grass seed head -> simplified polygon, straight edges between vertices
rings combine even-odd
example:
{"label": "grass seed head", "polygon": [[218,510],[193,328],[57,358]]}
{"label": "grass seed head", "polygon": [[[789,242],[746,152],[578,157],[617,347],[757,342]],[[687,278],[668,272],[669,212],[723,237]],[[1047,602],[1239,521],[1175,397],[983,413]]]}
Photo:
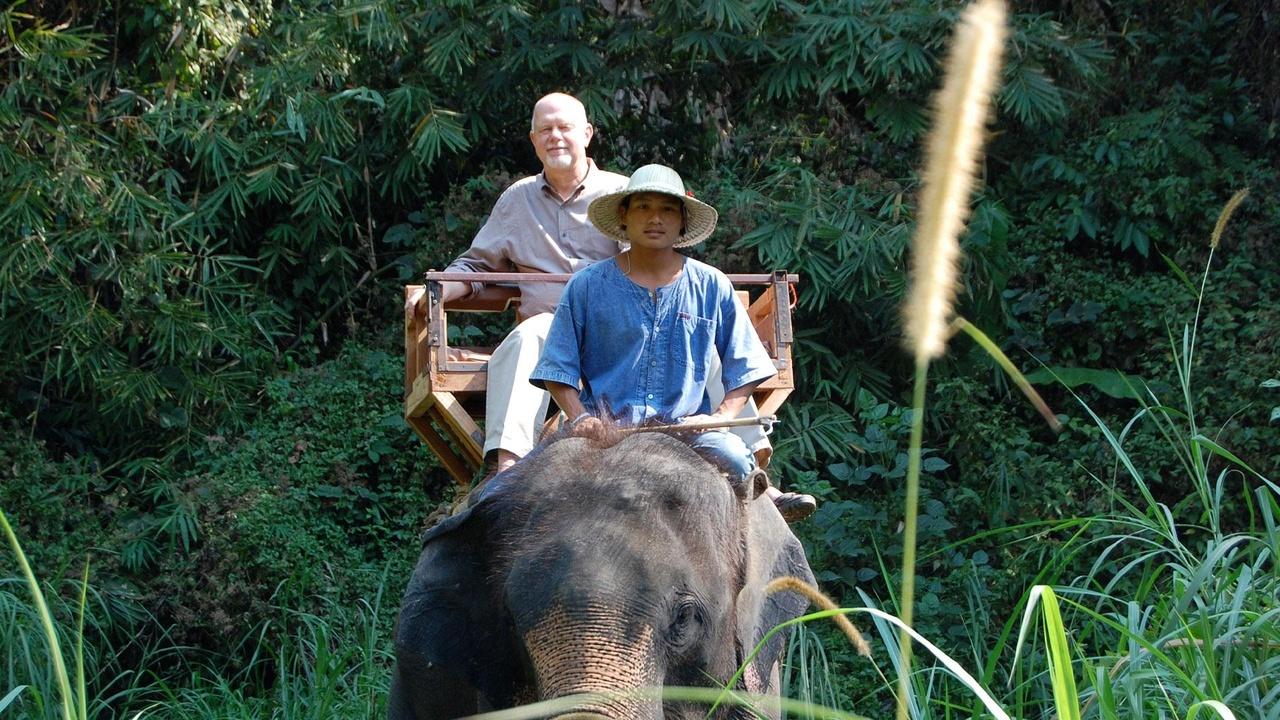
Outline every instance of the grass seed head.
{"label": "grass seed head", "polygon": [[1225,205],[1220,213],[1211,236],[1211,249],[1216,249],[1227,224],[1232,215],[1237,208],[1249,194],[1249,189],[1245,188],[1236,192]]}
{"label": "grass seed head", "polygon": [[912,255],[911,286],[905,307],[907,341],[919,364],[940,356],[944,350],[956,287],[956,268],[960,255],[958,238],[966,220],[980,152],[1006,36],[1005,7],[1001,0],[978,0],[964,11],[949,52],[943,86],[935,96],[934,125],[926,142],[926,160]]}

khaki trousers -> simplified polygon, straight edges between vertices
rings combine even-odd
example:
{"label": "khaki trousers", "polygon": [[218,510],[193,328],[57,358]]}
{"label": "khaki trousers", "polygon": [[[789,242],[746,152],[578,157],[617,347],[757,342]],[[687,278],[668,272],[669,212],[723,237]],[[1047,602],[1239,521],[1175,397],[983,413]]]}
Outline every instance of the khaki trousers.
{"label": "khaki trousers", "polygon": [[486,399],[486,437],[484,447],[484,455],[500,448],[522,457],[532,450],[537,441],[550,399],[549,393],[532,385],[528,380],[540,357],[553,317],[553,313],[540,313],[520,322],[496,349],[489,360]]}

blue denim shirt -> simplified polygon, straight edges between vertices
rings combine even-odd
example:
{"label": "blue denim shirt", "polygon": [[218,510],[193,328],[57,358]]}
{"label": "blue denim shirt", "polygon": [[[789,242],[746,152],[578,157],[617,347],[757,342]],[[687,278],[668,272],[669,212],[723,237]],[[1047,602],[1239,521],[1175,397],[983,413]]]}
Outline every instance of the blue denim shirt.
{"label": "blue denim shirt", "polygon": [[674,421],[689,415],[712,412],[706,389],[708,366],[715,354],[719,354],[726,393],[777,373],[726,276],[711,266],[686,257],[681,275],[672,283],[653,292],[629,280],[613,258],[588,267],[571,277],[559,304],[540,359],[530,378],[540,388],[550,381],[581,388],[580,399],[590,411],[605,407],[622,423],[635,424],[652,419]]}

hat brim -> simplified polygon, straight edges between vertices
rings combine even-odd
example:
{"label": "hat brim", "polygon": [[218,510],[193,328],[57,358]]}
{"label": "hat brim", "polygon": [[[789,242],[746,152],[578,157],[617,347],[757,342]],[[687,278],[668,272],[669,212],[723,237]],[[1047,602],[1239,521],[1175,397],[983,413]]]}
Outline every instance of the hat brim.
{"label": "hat brim", "polygon": [[683,201],[686,210],[685,233],[673,247],[679,248],[692,246],[701,243],[713,233],[718,220],[718,214],[714,207],[690,196],[682,196],[672,192],[666,186],[654,187],[638,186],[602,196],[592,201],[588,210],[588,216],[593,225],[602,233],[611,238],[624,243],[629,242],[621,222],[620,207],[623,198],[637,193],[650,192],[671,196]]}

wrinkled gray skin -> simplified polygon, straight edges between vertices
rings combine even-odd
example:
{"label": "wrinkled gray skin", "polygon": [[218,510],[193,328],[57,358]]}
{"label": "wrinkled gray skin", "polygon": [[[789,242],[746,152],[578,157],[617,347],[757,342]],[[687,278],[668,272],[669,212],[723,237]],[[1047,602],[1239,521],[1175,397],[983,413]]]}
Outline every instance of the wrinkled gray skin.
{"label": "wrinkled gray skin", "polygon": [[[813,582],[802,548],[759,488],[733,485],[677,438],[641,432],[606,450],[577,437],[549,443],[481,489],[467,510],[439,524],[424,539],[424,549],[404,597],[396,632],[397,662],[388,712],[392,720],[445,719],[583,692],[605,692],[666,685],[724,686],[766,630],[803,612],[807,602],[790,592],[763,597],[763,586],[775,576],[792,575]],[[708,706],[621,699],[584,705],[555,717],[604,720],[669,720],[704,717]],[[752,692],[777,693],[777,664],[784,640],[781,632],[760,654],[738,686]],[[725,709],[719,718],[753,717],[742,710]]]}

